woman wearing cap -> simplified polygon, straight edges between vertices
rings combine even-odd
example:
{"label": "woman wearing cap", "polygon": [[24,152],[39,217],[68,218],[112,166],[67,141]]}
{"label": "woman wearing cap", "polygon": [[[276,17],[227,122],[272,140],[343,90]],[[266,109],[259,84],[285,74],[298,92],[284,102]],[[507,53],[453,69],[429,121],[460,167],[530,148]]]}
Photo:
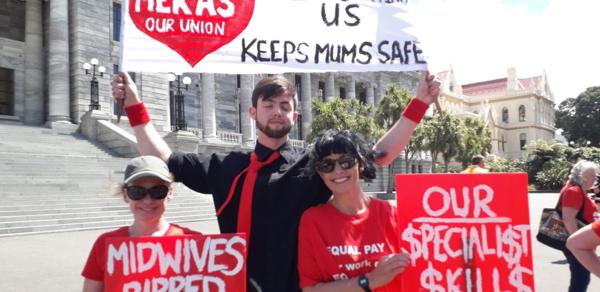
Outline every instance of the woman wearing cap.
{"label": "woman wearing cap", "polygon": [[103,291],[104,287],[103,279],[105,267],[105,242],[107,238],[112,237],[164,236],[170,236],[190,234],[201,234],[175,224],[170,224],[165,220],[164,215],[168,202],[172,197],[172,178],[167,166],[161,159],[153,156],[141,156],[131,160],[125,170],[124,180],[119,189],[119,193],[128,204],[134,220],[131,226],[125,226],[113,231],[102,234],[93,245],[82,273],[84,280],[83,291]]}
{"label": "woman wearing cap", "polygon": [[359,178],[375,179],[374,153],[359,136],[348,131],[329,130],[319,137],[310,154],[310,160],[306,170],[309,176],[316,171],[333,194],[332,199],[326,203],[310,208],[303,214],[300,224],[298,258],[300,285],[303,291],[401,291],[401,283],[399,275],[408,265],[409,255],[400,251],[399,242],[396,225],[396,207],[386,201],[366,196],[361,187]]}

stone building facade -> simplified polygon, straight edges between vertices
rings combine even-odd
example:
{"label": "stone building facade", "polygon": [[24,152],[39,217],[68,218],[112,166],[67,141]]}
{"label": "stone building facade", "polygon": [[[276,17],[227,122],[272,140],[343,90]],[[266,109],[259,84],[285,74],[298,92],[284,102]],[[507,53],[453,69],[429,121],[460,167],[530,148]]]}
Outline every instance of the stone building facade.
{"label": "stone building facade", "polygon": [[[106,71],[101,77],[96,69],[100,110],[116,118],[116,108],[112,101],[110,83],[113,74],[119,72],[121,0],[8,0],[0,2],[0,119],[20,120],[27,124],[77,128],[83,115],[90,110],[91,75],[82,67],[93,58],[98,59],[98,66],[106,67]],[[193,80],[188,87],[182,89],[185,99],[185,120],[188,128],[200,137],[202,143],[216,145],[229,150],[233,144],[242,147],[252,147],[256,136],[254,124],[247,110],[254,85],[264,75],[184,73]],[[356,73],[338,72],[334,73],[284,73],[286,77],[296,84],[300,118],[291,135],[293,143],[300,146],[304,145],[303,139],[308,135],[312,119],[311,101],[317,99],[327,102],[335,97],[359,99],[367,104],[376,105],[389,85],[393,84],[414,91],[418,80],[417,73],[390,72]],[[173,101],[176,89],[167,79],[168,72],[156,73],[130,72],[150,113],[157,130],[163,134],[170,132],[174,123],[172,119]],[[412,168],[416,172],[428,172],[429,167],[425,160],[419,160]],[[127,123],[120,123],[125,128]]]}
{"label": "stone building facade", "polygon": [[[107,72],[98,79],[101,110],[114,115],[115,109],[110,96],[110,78],[118,70],[120,35],[120,0],[51,0],[7,0],[0,2],[0,117],[6,119],[19,119],[27,124],[55,126],[60,125],[77,125],[90,106],[90,77],[81,67],[95,57]],[[486,120],[492,129],[494,155],[511,158],[523,155],[522,145],[537,139],[549,139],[554,137],[554,100],[545,75],[523,79],[516,78],[516,71],[510,69],[507,78],[464,85],[457,84],[452,70],[438,74],[444,84],[442,102],[445,108],[458,115],[478,114]],[[255,128],[247,111],[253,86],[263,75],[184,74],[192,78],[192,84],[184,90],[186,125],[208,143],[251,145],[255,138]],[[418,76],[413,73],[383,72],[369,73],[338,73],[286,73],[287,77],[296,83],[298,92],[300,119],[291,136],[296,141],[301,141],[309,132],[311,121],[311,101],[317,99],[328,101],[335,97],[358,98],[368,104],[376,105],[383,95],[386,87],[391,84],[414,90]],[[166,74],[131,72],[158,130],[164,133],[171,131],[174,88],[166,79]]]}
{"label": "stone building facade", "polygon": [[442,82],[442,94],[440,98],[442,107],[455,115],[463,116],[470,115],[478,115],[487,123],[492,133],[492,154],[504,158],[520,158],[526,154],[523,148],[526,144],[538,140],[549,140],[555,138],[554,115],[554,98],[545,73],[537,76],[526,78],[518,78],[516,68],[508,68],[506,78],[497,79],[462,85],[458,84],[452,70],[445,71],[437,74]]}
{"label": "stone building facade", "polygon": [[[114,112],[110,94],[110,80],[113,73],[118,72],[120,33],[120,1],[62,0],[47,1],[39,0],[26,1],[8,0],[0,4],[0,72],[2,88],[0,114],[17,117],[29,124],[43,124],[56,121],[65,121],[76,124],[89,108],[90,100],[90,77],[81,67],[93,57],[99,60],[99,65],[106,67],[106,73],[98,78],[101,110]],[[244,97],[249,96],[254,85],[263,75],[184,74],[191,77],[193,81],[190,87],[184,91],[186,103],[186,122],[192,128],[202,129],[207,137],[214,138],[216,130],[245,134],[244,140],[252,140],[251,127],[245,122],[248,118],[244,110],[249,104]],[[301,102],[300,112],[303,118],[299,128],[295,130],[294,137],[300,139],[305,136],[310,125],[310,99],[330,100],[334,97],[359,98],[367,104],[376,104],[388,84],[395,84],[413,90],[417,81],[414,73],[348,73],[302,74],[287,73],[287,77],[298,85],[298,97]],[[173,90],[166,78],[167,72],[163,74],[137,73],[132,74],[145,100],[150,106],[151,113],[160,131],[170,131],[170,105],[169,100]]]}

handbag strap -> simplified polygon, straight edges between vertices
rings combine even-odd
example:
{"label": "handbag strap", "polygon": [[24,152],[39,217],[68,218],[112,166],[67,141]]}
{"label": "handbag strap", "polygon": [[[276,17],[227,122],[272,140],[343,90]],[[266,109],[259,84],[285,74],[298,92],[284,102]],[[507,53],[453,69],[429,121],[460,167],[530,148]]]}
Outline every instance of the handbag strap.
{"label": "handbag strap", "polygon": [[[571,184],[571,182],[567,182],[573,186],[577,186],[580,190],[582,195],[582,203],[575,217],[581,221],[587,223],[587,221],[583,219],[583,211],[585,204],[586,194],[583,190],[581,186],[577,184]],[[565,190],[569,187],[565,188],[564,189],[564,190],[560,192],[559,199],[555,208],[555,209],[559,214],[562,219],[562,208],[561,203],[563,195],[563,191],[567,191]]]}

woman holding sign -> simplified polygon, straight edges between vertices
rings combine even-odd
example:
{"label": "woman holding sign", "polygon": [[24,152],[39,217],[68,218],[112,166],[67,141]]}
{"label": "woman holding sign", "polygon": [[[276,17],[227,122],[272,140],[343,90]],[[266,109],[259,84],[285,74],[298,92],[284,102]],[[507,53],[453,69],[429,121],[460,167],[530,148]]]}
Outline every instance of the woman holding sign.
{"label": "woman holding sign", "polygon": [[300,285],[303,291],[376,291],[401,291],[401,283],[399,275],[409,263],[409,255],[400,251],[399,239],[396,220],[396,207],[386,201],[366,196],[361,187],[359,178],[375,179],[375,170],[374,166],[375,154],[360,137],[347,131],[329,130],[319,137],[310,154],[310,160],[306,170],[309,174],[316,171],[333,194],[332,199],[326,203],[310,208],[303,214],[299,229],[299,246],[298,253]]}
{"label": "woman holding sign", "polygon": [[83,292],[104,291],[103,277],[106,265],[105,260],[105,243],[107,238],[116,237],[161,236],[170,236],[200,233],[188,229],[174,224],[170,224],[165,220],[164,215],[168,202],[172,197],[172,177],[166,164],[159,158],[152,156],[141,156],[131,160],[125,170],[124,181],[118,190],[124,201],[128,204],[134,220],[131,226],[126,226],[103,234],[95,241],[81,275],[85,278],[83,288]]}
{"label": "woman holding sign", "polygon": [[[560,193],[562,216],[564,224],[569,234],[573,234],[578,230],[577,219],[587,224],[594,222],[594,213],[597,212],[597,207],[594,201],[586,195],[587,190],[591,189],[596,181],[596,176],[598,173],[598,165],[591,161],[581,160],[574,165],[570,174],[569,179],[563,188]],[[567,248],[563,252],[568,262],[571,275],[569,289],[570,292],[578,291],[586,291],[590,281],[590,273]]]}

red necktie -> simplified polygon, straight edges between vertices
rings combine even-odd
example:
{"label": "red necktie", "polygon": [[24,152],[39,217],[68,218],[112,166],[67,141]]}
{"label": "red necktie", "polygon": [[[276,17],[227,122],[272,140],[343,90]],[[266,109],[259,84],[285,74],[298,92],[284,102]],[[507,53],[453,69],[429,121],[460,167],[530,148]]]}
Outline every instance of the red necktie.
{"label": "red necktie", "polygon": [[275,150],[264,162],[258,161],[258,158],[255,152],[250,153],[250,162],[249,166],[236,176],[231,186],[227,197],[225,201],[216,212],[216,215],[219,216],[225,207],[226,207],[233,196],[239,177],[245,172],[247,173],[242,187],[239,209],[238,209],[237,232],[246,232],[248,243],[250,238],[252,206],[252,202],[254,187],[257,177],[258,172],[262,167],[271,163],[275,160],[280,157],[280,153]]}

